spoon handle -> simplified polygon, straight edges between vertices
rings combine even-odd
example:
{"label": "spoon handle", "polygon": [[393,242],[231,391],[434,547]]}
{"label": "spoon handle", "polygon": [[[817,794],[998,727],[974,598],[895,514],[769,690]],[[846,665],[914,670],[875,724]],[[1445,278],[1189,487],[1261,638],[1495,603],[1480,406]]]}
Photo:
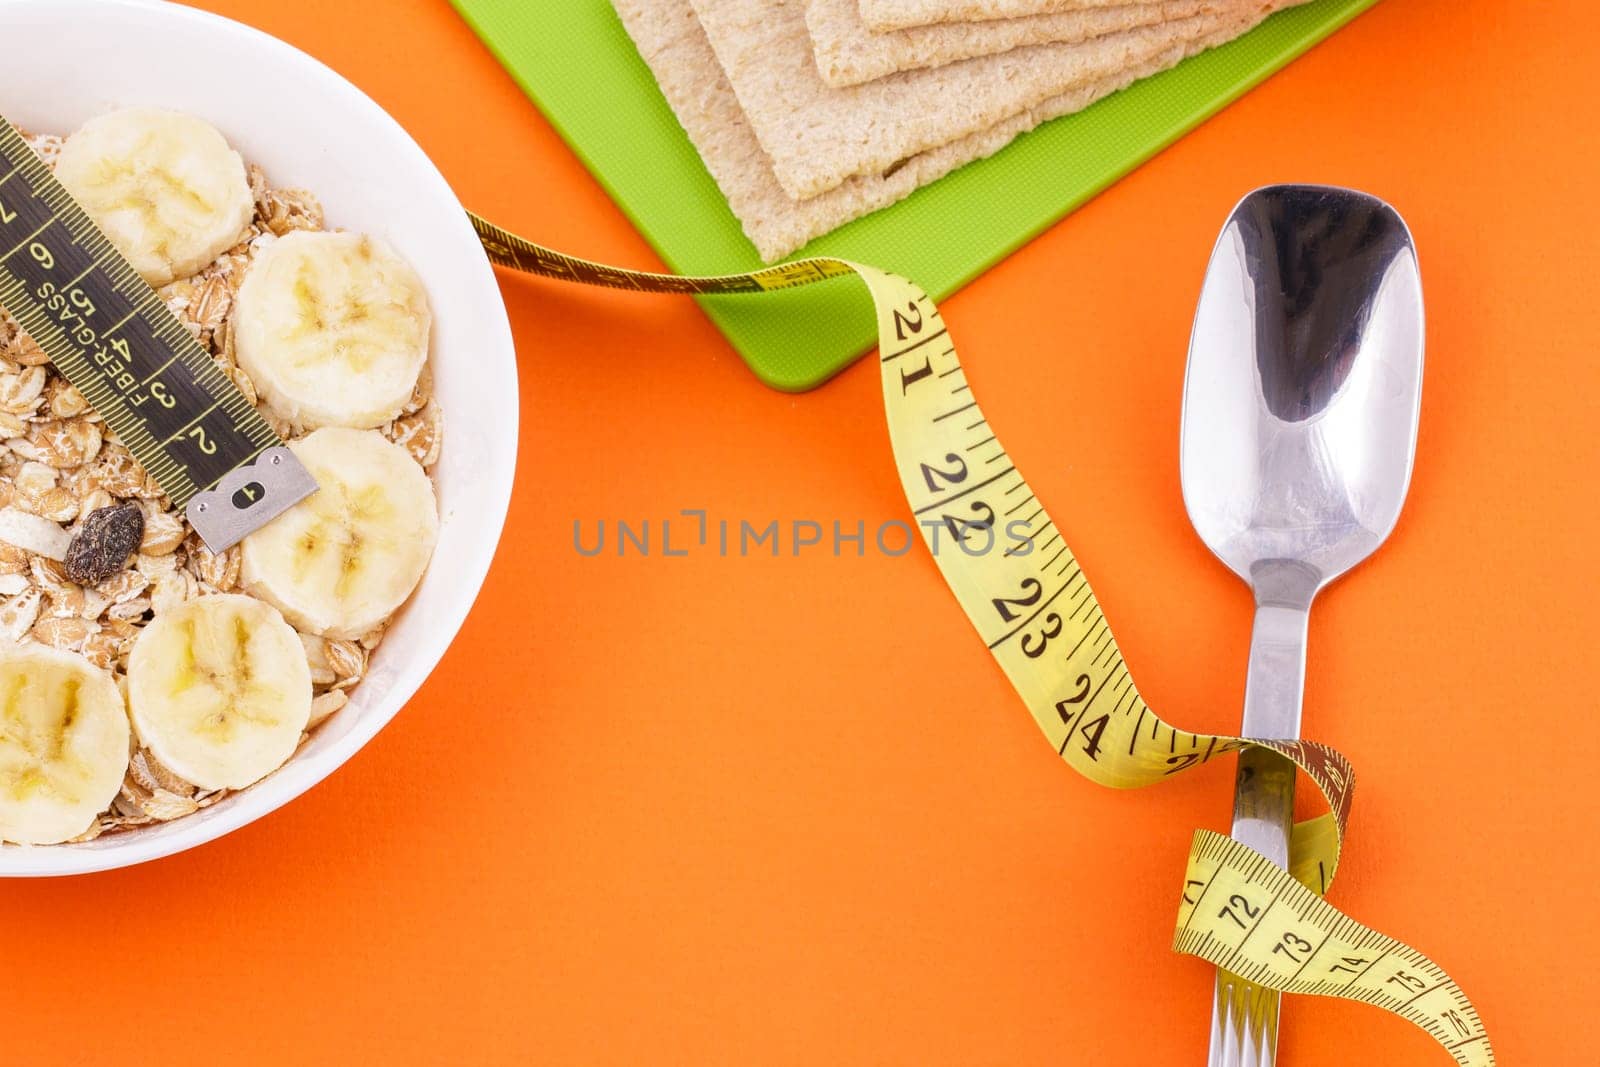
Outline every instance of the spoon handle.
{"label": "spoon handle", "polygon": [[[1303,695],[1308,614],[1314,586],[1308,589],[1293,581],[1264,581],[1257,575],[1257,602],[1244,703],[1242,736],[1266,739],[1294,739],[1299,735]],[[1239,755],[1232,836],[1286,867],[1293,818],[1294,764],[1266,749],[1250,748]],[[1209,1067],[1271,1067],[1275,1063],[1280,995],[1219,970],[1211,1034]]]}

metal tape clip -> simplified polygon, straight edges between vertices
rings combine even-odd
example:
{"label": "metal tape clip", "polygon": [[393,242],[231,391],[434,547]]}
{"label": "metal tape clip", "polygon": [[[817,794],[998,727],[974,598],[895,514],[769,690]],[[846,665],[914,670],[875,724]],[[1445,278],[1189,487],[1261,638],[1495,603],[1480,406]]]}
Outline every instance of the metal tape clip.
{"label": "metal tape clip", "polygon": [[212,487],[196,494],[186,507],[186,517],[213,553],[221,553],[316,491],[318,484],[288,447],[280,445],[263,450],[252,460],[224,474]]}

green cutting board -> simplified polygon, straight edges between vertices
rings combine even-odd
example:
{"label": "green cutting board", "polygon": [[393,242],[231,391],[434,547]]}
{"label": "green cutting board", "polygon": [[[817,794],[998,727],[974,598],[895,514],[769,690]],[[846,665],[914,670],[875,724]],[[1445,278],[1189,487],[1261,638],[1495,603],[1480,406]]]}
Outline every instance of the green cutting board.
{"label": "green cutting board", "polygon": [[[947,296],[1369,7],[1377,0],[1317,0],[1271,17],[1250,33],[1108,98],[1085,111],[1047,123],[988,159],[970,164],[902,201],[811,242],[799,255],[830,255],[864,262],[911,277],[937,299]],[[671,269],[686,274],[730,273],[763,265],[662,96],[607,0],[451,0]],[[736,296],[700,297],[701,305],[762,381],[778,389],[800,391],[820,384],[874,345],[876,322],[863,286],[845,278],[757,299]],[[582,247],[561,250],[584,256]]]}

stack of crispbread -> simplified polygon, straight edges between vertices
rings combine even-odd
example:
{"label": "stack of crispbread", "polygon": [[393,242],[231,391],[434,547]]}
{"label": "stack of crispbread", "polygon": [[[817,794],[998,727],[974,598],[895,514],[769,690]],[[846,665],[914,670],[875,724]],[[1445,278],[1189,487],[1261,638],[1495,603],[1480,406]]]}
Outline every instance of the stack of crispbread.
{"label": "stack of crispbread", "polygon": [[779,260],[821,234],[886,205],[972,160],[987,156],[1047,119],[1078,111],[1137,80],[1242,34],[1273,12],[1300,0],[611,0],[662,90],[764,261]]}

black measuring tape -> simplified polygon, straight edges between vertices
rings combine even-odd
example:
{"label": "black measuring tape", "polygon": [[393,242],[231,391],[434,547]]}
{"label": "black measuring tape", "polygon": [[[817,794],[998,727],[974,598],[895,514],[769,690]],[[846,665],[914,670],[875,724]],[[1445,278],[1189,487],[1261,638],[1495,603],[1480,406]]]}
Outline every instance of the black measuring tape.
{"label": "black measuring tape", "polygon": [[15,317],[186,517],[212,551],[221,552],[316,490],[314,480],[204,348],[120,254],[10,123],[0,116],[0,303]]}

